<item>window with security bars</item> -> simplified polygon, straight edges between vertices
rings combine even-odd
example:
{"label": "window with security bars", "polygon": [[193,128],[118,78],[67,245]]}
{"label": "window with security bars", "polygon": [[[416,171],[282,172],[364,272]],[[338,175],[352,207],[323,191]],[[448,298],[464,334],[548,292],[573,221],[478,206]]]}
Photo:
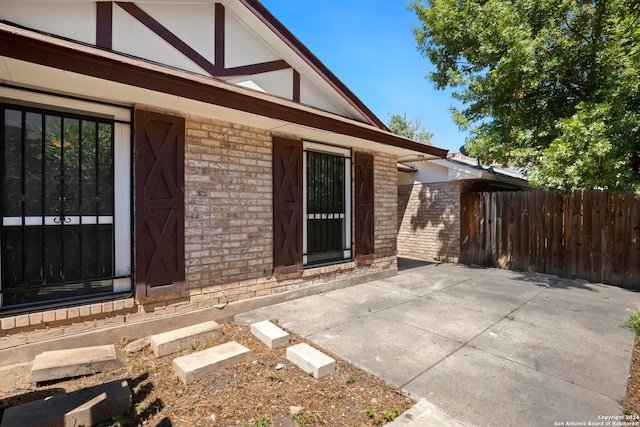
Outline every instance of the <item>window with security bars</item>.
{"label": "window with security bars", "polygon": [[309,265],[339,261],[351,258],[351,166],[350,151],[342,149],[332,149],[318,144],[306,143],[305,148],[305,230],[304,234],[305,248],[305,264]]}
{"label": "window with security bars", "polygon": [[2,204],[2,231],[0,235],[1,261],[1,306],[8,307],[57,300],[100,295],[113,292],[113,280],[115,275],[114,188],[114,121],[19,106],[1,104],[1,119],[0,152],[2,167],[0,187]]}

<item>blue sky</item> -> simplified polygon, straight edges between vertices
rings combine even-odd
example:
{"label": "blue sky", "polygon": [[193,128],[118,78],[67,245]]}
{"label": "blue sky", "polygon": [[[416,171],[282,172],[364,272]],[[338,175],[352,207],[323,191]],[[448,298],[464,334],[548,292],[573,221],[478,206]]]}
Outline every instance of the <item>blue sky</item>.
{"label": "blue sky", "polygon": [[466,134],[459,131],[452,119],[449,109],[455,102],[448,92],[436,91],[425,75],[433,68],[429,61],[418,52],[412,29],[419,22],[414,13],[408,10],[406,0],[261,0],[261,2],[382,120],[386,123],[391,113],[406,114],[408,118],[419,120],[423,128],[435,134],[433,144],[456,153],[463,144]]}

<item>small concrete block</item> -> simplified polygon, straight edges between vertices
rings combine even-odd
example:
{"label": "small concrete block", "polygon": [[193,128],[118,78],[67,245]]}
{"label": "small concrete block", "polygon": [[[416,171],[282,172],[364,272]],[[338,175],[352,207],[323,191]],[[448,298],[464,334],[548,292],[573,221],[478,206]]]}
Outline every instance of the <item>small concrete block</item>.
{"label": "small concrete block", "polygon": [[332,358],[317,350],[305,343],[301,343],[287,348],[286,353],[286,358],[307,373],[312,373],[314,378],[319,379],[334,372],[336,367],[336,361]]}
{"label": "small concrete block", "polygon": [[[5,393],[11,393],[22,387],[28,387],[28,384],[24,384],[24,379],[28,378],[31,368],[31,363],[19,363],[21,364],[16,364],[0,367],[0,394]],[[1,403],[0,407],[2,407]]]}
{"label": "small concrete block", "polygon": [[68,319],[74,319],[80,317],[80,311],[78,307],[72,307],[68,309],[67,308],[67,313]]}
{"label": "small concrete block", "polygon": [[20,315],[15,318],[15,325],[17,328],[29,326],[29,315]]}
{"label": "small concrete block", "polygon": [[57,321],[66,320],[68,316],[68,313],[66,309],[59,309],[55,311],[55,320]]}
{"label": "small concrete block", "polygon": [[188,384],[207,375],[212,372],[233,364],[250,361],[253,357],[253,352],[247,348],[236,342],[230,342],[211,348],[174,359],[173,364],[174,371],[184,384]]}
{"label": "small concrete block", "polygon": [[131,342],[126,345],[124,349],[126,353],[133,353],[138,352],[150,345],[150,337],[145,337]]}
{"label": "small concrete block", "polygon": [[102,303],[102,312],[105,313],[109,313],[113,311],[113,306],[114,308],[113,302],[109,301],[107,302]]}
{"label": "small concrete block", "polygon": [[154,353],[157,357],[161,357],[187,349],[194,345],[215,339],[222,331],[222,326],[214,321],[210,321],[199,324],[155,335],[150,337],[151,347]]}
{"label": "small concrete block", "polygon": [[123,365],[123,357],[119,350],[113,345],[100,346],[51,351],[44,352],[36,356],[34,360],[31,372],[31,380],[33,383],[91,374],[117,368]]}
{"label": "small concrete block", "polygon": [[0,321],[0,327],[2,330],[6,330],[13,329],[16,325],[15,318],[13,317],[10,317],[6,318],[2,318]]}
{"label": "small concrete block", "polygon": [[49,311],[47,311],[43,312],[43,319],[42,319],[44,323],[48,323],[56,321],[55,320],[55,311],[53,310]]}
{"label": "small concrete block", "polygon": [[260,322],[254,323],[251,326],[251,333],[271,348],[276,348],[289,343],[289,334],[269,321],[264,321]]}
{"label": "small concrete block", "polygon": [[29,314],[29,325],[38,325],[42,323],[43,319],[43,315],[40,311],[39,313],[33,313]]}
{"label": "small concrete block", "polygon": [[67,427],[84,425],[88,426],[95,425],[110,420],[114,417],[127,411],[131,408],[132,400],[131,392],[126,381],[119,380],[113,382],[75,391],[70,393],[57,395],[6,409],[0,427],[16,427],[31,426],[35,427],[62,426]]}

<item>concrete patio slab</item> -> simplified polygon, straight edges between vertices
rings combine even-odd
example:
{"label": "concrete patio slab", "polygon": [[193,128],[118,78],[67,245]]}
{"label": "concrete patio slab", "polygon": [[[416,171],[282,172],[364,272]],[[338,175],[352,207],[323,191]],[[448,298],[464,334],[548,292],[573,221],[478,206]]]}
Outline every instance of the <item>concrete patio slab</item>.
{"label": "concrete patio slab", "polygon": [[392,384],[399,386],[409,381],[428,367],[436,363],[453,351],[461,346],[461,344],[438,335],[430,333],[410,325],[368,314],[365,321],[349,322],[333,327],[311,335],[309,339],[320,347],[348,361],[357,365],[371,373]]}
{"label": "concrete patio slab", "polygon": [[620,400],[625,394],[634,335],[624,324],[631,310],[640,306],[640,293],[603,285],[563,279],[549,275],[467,267],[448,264],[415,263],[397,276],[257,310],[240,316],[238,320],[263,320],[275,318],[290,330],[307,338],[311,343],[364,369],[434,406],[439,414],[446,414],[444,423],[419,408],[401,421],[415,427],[436,425],[513,426],[553,426],[555,422],[587,423],[597,421],[597,416],[622,414]]}
{"label": "concrete patio slab", "polygon": [[477,311],[503,316],[507,315],[544,290],[533,286],[512,286],[502,283],[500,286],[498,281],[487,281],[476,282],[478,281],[467,281],[455,285],[429,296],[442,302]]}
{"label": "concrete patio slab", "polygon": [[512,315],[515,320],[549,329],[562,331],[591,339],[606,342],[609,347],[624,350],[629,350],[629,340],[632,340],[633,333],[626,328],[625,320],[634,305],[633,300],[638,301],[638,294],[629,293],[630,299],[622,306],[597,300],[585,300],[584,296],[587,291],[574,289],[575,297],[570,297],[565,294],[560,294],[550,289],[536,297]]}
{"label": "concrete patio slab", "polygon": [[356,317],[366,311],[356,309],[351,306],[322,295],[313,295],[308,297],[273,305],[235,316],[236,324],[246,325],[265,320],[277,320],[279,326],[295,331],[299,335],[304,337],[313,333],[330,327]]}
{"label": "concrete patio slab", "polygon": [[458,306],[444,302],[435,295],[421,298],[417,298],[379,313],[380,317],[387,321],[394,321],[404,323],[460,343],[465,343],[495,324],[502,319],[502,315],[491,314]]}
{"label": "concrete patio slab", "polygon": [[407,291],[416,296],[425,296],[465,281],[473,279],[474,272],[467,270],[462,271],[458,270],[450,271],[444,268],[437,271],[431,271],[436,267],[432,267],[429,271],[428,278],[422,270],[385,279],[379,282],[381,286],[384,286],[390,289],[401,289]]}
{"label": "concrete patio slab", "polygon": [[354,287],[345,288],[333,291],[324,295],[325,297],[347,304],[351,307],[362,313],[379,311],[388,308],[393,307],[410,300],[416,296],[406,290],[389,288],[374,283],[370,283]]}
{"label": "concrete patio slab", "polygon": [[[616,368],[628,364],[632,349],[613,351],[601,340],[594,340],[562,331],[552,330],[505,319],[484,333],[469,344],[478,349],[568,381],[608,396],[615,400],[623,400],[628,377],[626,371]],[[600,369],[592,369],[595,364]]]}
{"label": "concrete patio slab", "polygon": [[598,415],[621,414],[621,409],[618,402],[611,398],[591,390],[500,357],[466,346],[404,387],[415,396],[423,397],[441,408],[458,420],[483,426],[554,426],[556,422],[572,421],[585,423],[598,421]]}
{"label": "concrete patio slab", "polygon": [[395,420],[390,423],[386,424],[386,427],[423,427],[427,426],[432,427],[471,427],[471,424],[463,424],[449,415],[440,408],[424,399],[420,399],[413,407],[406,411]]}

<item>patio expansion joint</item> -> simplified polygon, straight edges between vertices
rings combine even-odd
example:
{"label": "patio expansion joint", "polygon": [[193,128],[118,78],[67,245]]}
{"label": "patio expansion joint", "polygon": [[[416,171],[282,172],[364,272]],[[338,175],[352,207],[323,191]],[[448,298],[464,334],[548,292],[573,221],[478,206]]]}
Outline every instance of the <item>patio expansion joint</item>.
{"label": "patio expansion joint", "polygon": [[[494,327],[499,323],[510,316],[525,305],[527,304],[537,297],[542,293],[547,290],[547,287],[543,288],[533,296],[525,301],[495,322],[465,342],[453,351],[440,359],[433,364],[417,374],[399,387],[404,389],[405,387],[418,378],[431,370],[464,348],[469,347],[479,351],[483,351],[469,344],[474,340],[485,333],[490,329]],[[450,339],[452,338],[446,338],[454,342],[460,342]]]}
{"label": "patio expansion joint", "polygon": [[[544,370],[536,368],[526,364],[492,352],[486,350],[480,349],[471,344],[465,344],[465,347],[473,348],[473,349],[498,358],[525,368],[556,379],[563,382],[574,385],[583,389],[597,394],[606,398],[611,399],[620,404],[622,404],[622,401],[599,391],[584,385],[580,384]],[[415,378],[411,380],[412,382]]]}

